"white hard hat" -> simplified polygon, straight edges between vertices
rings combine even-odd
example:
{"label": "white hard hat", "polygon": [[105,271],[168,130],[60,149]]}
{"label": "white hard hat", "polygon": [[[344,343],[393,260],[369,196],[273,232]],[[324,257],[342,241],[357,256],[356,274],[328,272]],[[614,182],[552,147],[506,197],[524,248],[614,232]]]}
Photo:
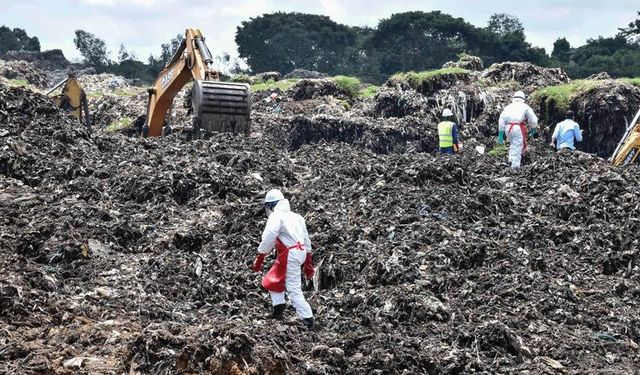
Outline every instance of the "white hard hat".
{"label": "white hard hat", "polygon": [[442,117],[446,117],[453,116],[453,115],[452,111],[448,108],[445,108],[442,113]]}
{"label": "white hard hat", "polygon": [[271,189],[273,190],[269,190],[266,194],[264,203],[276,202],[277,201],[284,200],[284,196],[280,190],[276,189]]}
{"label": "white hard hat", "polygon": [[514,100],[515,98],[519,98],[525,100],[526,100],[526,96],[524,92],[522,91],[516,91],[513,96]]}

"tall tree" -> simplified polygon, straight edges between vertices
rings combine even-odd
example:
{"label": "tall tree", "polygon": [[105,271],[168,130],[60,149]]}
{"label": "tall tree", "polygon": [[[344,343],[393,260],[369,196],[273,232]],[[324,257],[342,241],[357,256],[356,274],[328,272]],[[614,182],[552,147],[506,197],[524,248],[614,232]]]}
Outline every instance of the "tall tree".
{"label": "tall tree", "polygon": [[277,71],[286,73],[296,68],[312,69],[334,74],[342,72],[345,59],[356,39],[356,33],[347,26],[338,24],[325,16],[297,13],[279,13],[267,14],[243,22],[237,29],[235,40],[237,44],[240,57],[245,58],[249,66],[254,72],[265,71]]}
{"label": "tall tree", "polygon": [[129,60],[133,60],[123,44],[121,44],[120,47],[118,54],[118,61],[121,62]]}
{"label": "tall tree", "polygon": [[524,28],[520,20],[515,16],[503,13],[496,13],[491,16],[488,22],[487,30],[499,36],[503,37],[510,34],[520,34],[524,35]]}
{"label": "tall tree", "polygon": [[182,43],[185,39],[184,34],[179,33],[167,43],[163,43],[161,46],[161,51],[160,60],[164,66],[169,63],[175,53],[179,48]]}
{"label": "tall tree", "polygon": [[37,37],[29,37],[24,29],[17,28],[11,29],[5,26],[0,26],[0,56],[10,51],[40,51],[40,43]]}
{"label": "tall tree", "polygon": [[388,19],[381,20],[376,31],[367,44],[367,50],[371,53],[379,56],[381,72],[388,75],[399,71],[420,70],[439,68],[444,63],[450,60],[457,59],[457,55],[462,52],[477,54],[482,43],[482,36],[478,29],[463,20],[437,11],[427,13],[419,11],[394,14]]}
{"label": "tall tree", "polygon": [[488,33],[489,42],[484,47],[483,52],[490,56],[484,60],[497,62],[506,61],[525,61],[544,66],[548,66],[553,63],[546,53],[544,49],[535,47],[526,41],[523,25],[517,17],[502,13],[491,15],[487,26],[484,30]]}
{"label": "tall tree", "polygon": [[[620,34],[626,37],[636,38],[640,38],[640,17],[630,23],[629,23],[627,28],[620,28]],[[638,11],[638,16],[640,16],[640,11]]]}
{"label": "tall tree", "polygon": [[559,38],[554,42],[553,46],[553,50],[550,56],[561,62],[565,62],[565,63],[569,61],[569,55],[571,50],[571,46],[567,39],[563,37],[564,38]]}
{"label": "tall tree", "polygon": [[75,33],[74,44],[78,50],[88,63],[95,67],[101,67],[107,65],[109,62],[108,55],[105,42],[91,33],[81,30],[76,30]]}

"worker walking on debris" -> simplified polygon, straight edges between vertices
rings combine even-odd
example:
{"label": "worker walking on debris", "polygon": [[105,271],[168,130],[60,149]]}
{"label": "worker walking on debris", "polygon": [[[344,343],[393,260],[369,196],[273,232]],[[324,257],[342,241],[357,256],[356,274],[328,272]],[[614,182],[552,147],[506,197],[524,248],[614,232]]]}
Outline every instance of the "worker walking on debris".
{"label": "worker walking on debris", "polygon": [[523,91],[517,91],[513,96],[512,103],[506,106],[502,112],[499,119],[499,134],[498,143],[503,145],[505,133],[510,144],[508,160],[511,162],[511,168],[520,168],[522,155],[527,151],[527,128],[529,128],[529,135],[533,136],[537,135],[538,119],[530,106],[526,104],[526,97]]}
{"label": "worker walking on debris", "polygon": [[315,272],[313,265],[310,240],[303,217],[291,211],[289,201],[285,199],[280,190],[274,189],[267,192],[264,203],[268,218],[258,250],[258,255],[252,267],[253,272],[260,272],[265,258],[275,246],[277,253],[277,258],[274,264],[262,280],[262,286],[270,292],[273,307],[273,311],[269,318],[282,320],[286,306],[285,291],[298,316],[307,328],[313,328],[314,324],[312,311],[302,292],[301,285],[301,267],[304,267],[304,276],[311,279]]}
{"label": "worker walking on debris", "polygon": [[566,149],[575,150],[574,142],[581,142],[583,138],[581,128],[580,130],[579,124],[574,121],[575,113],[569,109],[566,113],[565,120],[557,124],[553,133],[550,145],[558,150]]}
{"label": "worker walking on debris", "polygon": [[443,110],[442,117],[442,121],[437,125],[439,138],[439,148],[441,153],[448,154],[458,153],[460,149],[460,145],[458,139],[458,127],[454,121],[453,112],[447,108]]}

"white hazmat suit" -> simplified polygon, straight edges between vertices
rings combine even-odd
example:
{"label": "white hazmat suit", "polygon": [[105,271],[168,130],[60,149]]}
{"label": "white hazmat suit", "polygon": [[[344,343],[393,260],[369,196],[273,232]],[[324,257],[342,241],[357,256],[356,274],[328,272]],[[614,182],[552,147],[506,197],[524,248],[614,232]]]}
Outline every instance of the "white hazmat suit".
{"label": "white hazmat suit", "polygon": [[306,319],[313,317],[311,308],[304,297],[301,287],[301,267],[305,265],[305,272],[312,272],[313,268],[311,261],[311,242],[307,230],[304,218],[290,210],[289,200],[283,199],[278,202],[269,217],[262,235],[262,240],[258,248],[259,254],[269,254],[275,246],[277,253],[277,260],[262,280],[262,286],[270,292],[273,306],[285,304],[285,291],[299,318]]}
{"label": "white hazmat suit", "polygon": [[511,167],[516,168],[520,167],[522,155],[527,150],[527,135],[528,131],[527,127],[535,130],[538,126],[538,119],[530,106],[526,104],[524,99],[518,97],[513,99],[512,103],[506,106],[502,112],[499,119],[499,131],[505,133],[510,144],[508,160],[511,162]]}

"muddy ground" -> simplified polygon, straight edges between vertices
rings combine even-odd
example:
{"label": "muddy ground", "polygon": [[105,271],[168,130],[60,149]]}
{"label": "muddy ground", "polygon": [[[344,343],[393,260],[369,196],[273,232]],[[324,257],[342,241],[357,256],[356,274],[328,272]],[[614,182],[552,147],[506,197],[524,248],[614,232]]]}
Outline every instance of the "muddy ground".
{"label": "muddy ground", "polygon": [[[504,373],[633,374],[640,370],[638,300],[640,296],[639,239],[640,176],[638,166],[614,169],[605,160],[582,152],[555,154],[543,138],[532,141],[532,151],[519,173],[510,172],[505,156],[481,155],[473,149],[477,145],[494,146],[491,124],[476,119],[462,127],[463,154],[437,157],[434,101],[416,96],[417,110],[386,118],[376,111],[382,98],[354,103],[352,108],[337,107],[331,98],[297,102],[285,96],[285,104],[296,110],[273,113],[271,105],[259,101],[254,105],[252,137],[219,135],[187,142],[181,133],[151,140],[85,130],[39,94],[0,84],[0,372],[15,374],[430,374]],[[283,324],[262,319],[271,306],[267,293],[260,288],[260,275],[249,272],[266,218],[260,203],[264,193],[274,186],[282,189],[296,211],[305,216],[314,247],[318,276],[303,286],[319,326],[312,332],[303,329],[290,308]],[[496,112],[503,99],[499,96],[484,107]],[[485,110],[478,118],[494,116]]]}

